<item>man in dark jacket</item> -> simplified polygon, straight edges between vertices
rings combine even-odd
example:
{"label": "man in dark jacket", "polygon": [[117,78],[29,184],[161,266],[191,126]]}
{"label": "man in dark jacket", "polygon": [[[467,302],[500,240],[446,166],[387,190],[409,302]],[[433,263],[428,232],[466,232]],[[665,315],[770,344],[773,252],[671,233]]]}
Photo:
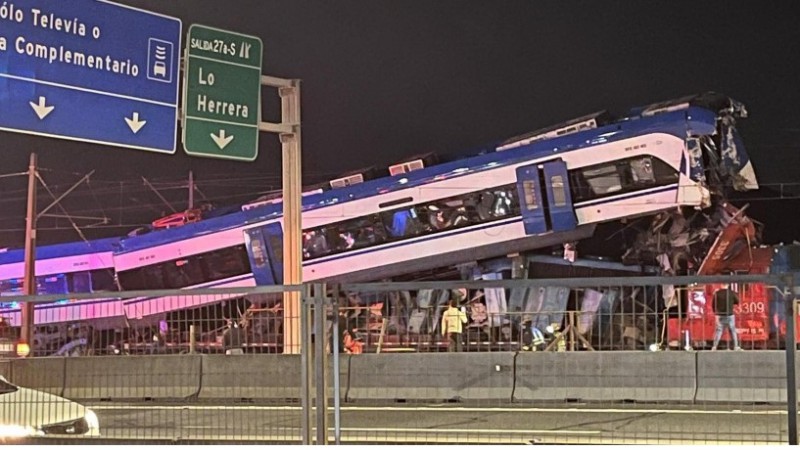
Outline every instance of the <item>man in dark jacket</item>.
{"label": "man in dark jacket", "polygon": [[713,305],[716,316],[716,327],[712,349],[712,351],[716,350],[723,333],[725,327],[729,328],[730,336],[733,341],[735,350],[740,350],[736,328],[734,312],[734,306],[740,302],[739,298],[735,291],[730,289],[729,284],[724,284],[721,288],[716,291],[713,296]]}

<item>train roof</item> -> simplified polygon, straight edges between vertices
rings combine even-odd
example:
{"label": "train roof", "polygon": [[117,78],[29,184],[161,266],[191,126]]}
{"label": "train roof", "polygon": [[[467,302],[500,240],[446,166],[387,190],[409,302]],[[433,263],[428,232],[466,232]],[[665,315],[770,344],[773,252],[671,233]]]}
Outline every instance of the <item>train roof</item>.
{"label": "train roof", "polygon": [[[433,182],[513,164],[528,159],[554,155],[601,143],[616,141],[655,131],[671,134],[684,138],[688,131],[703,135],[712,134],[716,129],[716,111],[692,105],[678,111],[669,111],[633,120],[622,120],[595,128],[543,141],[539,141],[501,152],[492,152],[444,163],[410,172],[367,181],[346,187],[307,196],[303,198],[303,211],[370,197],[376,195],[423,185]],[[122,238],[120,253],[125,253],[237,227],[248,224],[280,217],[282,213],[282,202],[277,202],[237,213],[205,220],[170,229],[156,231],[145,235]]]}
{"label": "train roof", "polygon": [[[95,240],[57,244],[42,246],[38,246],[36,250],[36,259],[40,260],[88,254],[112,252],[118,248],[120,238],[106,238]],[[14,263],[18,263],[24,261],[24,249],[14,249],[0,252],[0,265]]]}
{"label": "train roof", "polygon": [[129,237],[121,239],[117,253],[125,253],[185,239],[186,237],[205,235],[239,227],[246,224],[280,217],[282,212],[282,204],[277,202],[277,206],[272,204],[230,214],[203,220],[178,227],[155,231],[142,235]]}
{"label": "train roof", "polygon": [[651,116],[659,113],[684,109],[690,106],[694,106],[710,110],[716,112],[727,112],[735,117],[747,118],[747,112],[743,104],[731,98],[719,93],[713,92],[708,92],[704,93],[691,95],[638,107],[632,108],[627,115],[629,118],[646,116]]}

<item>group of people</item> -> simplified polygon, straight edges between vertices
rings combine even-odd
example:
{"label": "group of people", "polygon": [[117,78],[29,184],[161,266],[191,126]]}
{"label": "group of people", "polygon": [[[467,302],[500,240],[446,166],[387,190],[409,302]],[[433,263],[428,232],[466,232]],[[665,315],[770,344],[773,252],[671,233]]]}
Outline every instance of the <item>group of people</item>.
{"label": "group of people", "polygon": [[[716,316],[716,327],[711,350],[716,351],[725,330],[728,329],[734,350],[741,350],[736,330],[735,308],[740,302],[739,295],[726,284],[713,293],[712,303]],[[465,326],[469,322],[464,306],[459,307],[459,299],[449,299],[448,307],[441,316],[441,335],[447,339],[449,352],[459,352],[463,350],[463,342],[462,338]],[[356,354],[364,353],[364,342],[356,328],[347,327],[345,320],[341,320],[339,334],[345,353]]]}

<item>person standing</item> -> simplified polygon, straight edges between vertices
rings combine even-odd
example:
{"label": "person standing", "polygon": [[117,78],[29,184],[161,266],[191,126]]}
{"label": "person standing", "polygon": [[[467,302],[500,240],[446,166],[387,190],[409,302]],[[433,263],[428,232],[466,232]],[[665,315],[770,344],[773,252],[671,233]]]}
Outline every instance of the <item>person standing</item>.
{"label": "person standing", "polygon": [[727,327],[733,341],[735,350],[741,350],[739,345],[735,322],[734,307],[740,300],[737,293],[730,289],[729,284],[726,283],[713,294],[713,306],[716,316],[716,328],[712,347],[712,351],[717,350],[718,344],[722,336],[725,327]]}
{"label": "person standing", "polygon": [[447,336],[449,341],[448,350],[450,352],[460,352],[462,349],[462,337],[463,325],[467,323],[467,317],[465,313],[458,309],[456,300],[450,300],[448,309],[444,312],[441,323],[442,335]]}

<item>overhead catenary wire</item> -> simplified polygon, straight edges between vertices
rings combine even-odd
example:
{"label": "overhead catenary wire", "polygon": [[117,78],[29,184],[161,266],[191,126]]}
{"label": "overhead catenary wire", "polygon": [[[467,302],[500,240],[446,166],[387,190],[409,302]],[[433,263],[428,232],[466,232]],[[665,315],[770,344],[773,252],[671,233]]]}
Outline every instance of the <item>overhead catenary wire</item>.
{"label": "overhead catenary wire", "polygon": [[20,173],[1,174],[0,175],[0,179],[4,178],[8,178],[13,177],[23,176],[27,175],[27,172],[18,172]]}
{"label": "overhead catenary wire", "polygon": [[[103,179],[99,176],[93,176],[91,186],[84,190],[76,190],[65,202],[71,213],[72,228],[111,228],[138,227],[151,222],[164,212],[163,203],[154,198],[151,191],[138,180]],[[245,203],[255,202],[260,197],[267,195],[280,195],[280,177],[276,175],[246,174],[227,172],[216,172],[196,180],[196,187],[204,201],[218,207],[225,206],[233,207]],[[779,182],[760,183],[761,188],[773,188],[774,193],[733,195],[729,200],[737,202],[762,202],[780,200],[800,200],[800,182],[785,181]],[[165,178],[149,179],[152,186],[160,191],[169,202],[175,205],[176,211],[186,204],[187,181],[183,179]],[[14,190],[4,189],[0,203],[5,210],[15,210],[7,205],[24,201],[26,193],[24,189]],[[75,216],[101,215],[118,219],[113,223],[102,226],[98,224],[77,226]],[[322,172],[312,173],[318,178],[308,176],[309,185],[338,176]],[[84,175],[78,173],[42,168],[51,177]],[[60,181],[49,185],[51,191],[62,191],[68,184]],[[26,174],[26,172],[0,175],[0,177],[7,178]],[[45,225],[56,223],[58,219],[49,218]],[[6,222],[17,218],[0,218],[0,223]],[[15,230],[14,226],[4,229],[0,226],[0,231]]]}
{"label": "overhead catenary wire", "polygon": [[[73,228],[84,242],[88,242],[88,240],[82,231],[75,223],[69,215],[69,212],[57,201],[56,205],[67,217]],[[51,196],[54,200],[58,200],[56,196],[41,176],[37,171],[36,177],[42,184],[45,189]]]}

